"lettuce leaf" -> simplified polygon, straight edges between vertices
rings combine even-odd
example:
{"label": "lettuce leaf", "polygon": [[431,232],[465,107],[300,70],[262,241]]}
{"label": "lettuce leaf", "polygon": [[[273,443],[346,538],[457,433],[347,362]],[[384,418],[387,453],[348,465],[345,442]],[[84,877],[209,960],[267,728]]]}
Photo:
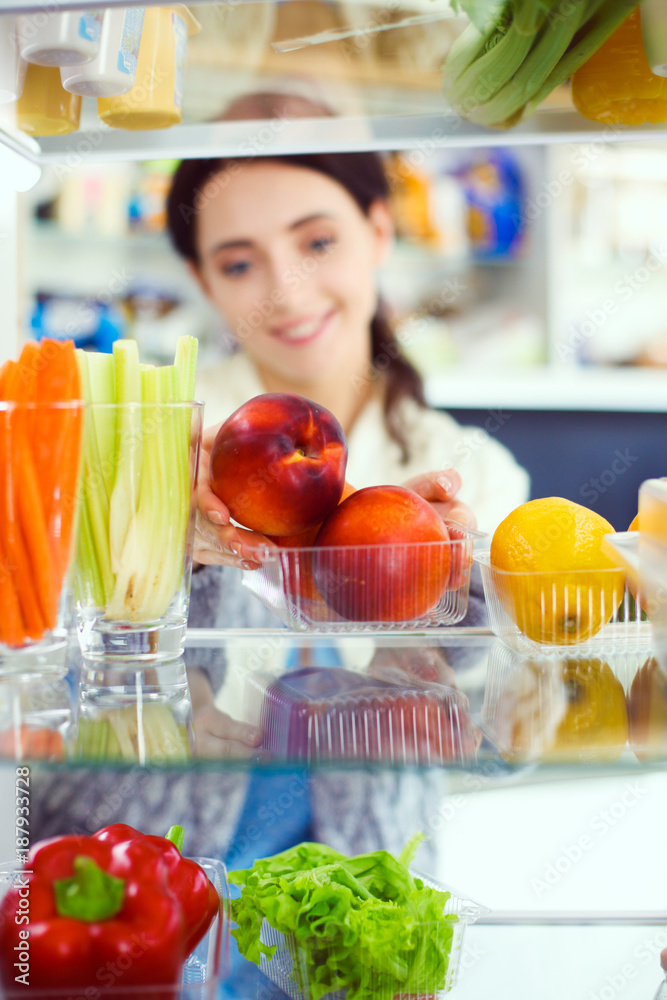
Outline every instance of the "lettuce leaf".
{"label": "lettuce leaf", "polygon": [[252,869],[230,872],[231,882],[242,887],[241,898],[232,902],[232,914],[237,926],[232,932],[244,957],[258,965],[262,954],[271,959],[276,949],[259,942],[263,920],[286,937],[295,957],[293,975],[303,990],[305,978],[311,1000],[319,1000],[331,992],[346,990],[348,1000],[391,1000],[398,994],[434,993],[445,987],[456,916],[442,912],[451,894],[428,887],[406,868],[423,837],[419,835],[409,843],[398,859],[385,850],[348,858],[323,844],[305,843],[274,856],[256,861]]}

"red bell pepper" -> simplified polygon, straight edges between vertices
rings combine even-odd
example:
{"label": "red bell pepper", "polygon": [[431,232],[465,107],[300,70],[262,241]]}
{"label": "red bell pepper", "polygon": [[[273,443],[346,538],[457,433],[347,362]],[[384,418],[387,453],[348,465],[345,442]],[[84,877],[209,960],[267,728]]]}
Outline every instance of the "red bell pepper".
{"label": "red bell pepper", "polygon": [[217,891],[202,868],[195,862],[181,855],[185,834],[180,826],[171,827],[166,837],[145,835],[125,824],[115,824],[97,832],[94,838],[106,843],[118,844],[125,841],[124,855],[128,864],[133,867],[135,850],[147,843],[154,847],[161,855],[167,869],[167,879],[170,890],[180,899],[183,910],[185,929],[185,945],[186,955],[191,954],[207,932],[220,909],[220,901]]}
{"label": "red bell pepper", "polygon": [[[160,837],[145,837],[127,826],[110,827],[91,837],[70,836],[44,841],[31,848],[25,870],[0,903],[0,982],[4,996],[29,998],[32,990],[48,990],[38,995],[46,999],[58,991],[97,989],[104,1000],[118,1000],[132,994],[132,987],[166,987],[151,993],[151,1000],[176,1000],[184,961],[209,927],[220,905],[217,894],[201,868],[191,861],[180,871],[181,854],[172,842]],[[216,908],[214,912],[209,887],[215,892]],[[196,932],[187,922],[196,918]],[[193,901],[185,896],[192,889]],[[195,901],[203,908],[197,911]]]}

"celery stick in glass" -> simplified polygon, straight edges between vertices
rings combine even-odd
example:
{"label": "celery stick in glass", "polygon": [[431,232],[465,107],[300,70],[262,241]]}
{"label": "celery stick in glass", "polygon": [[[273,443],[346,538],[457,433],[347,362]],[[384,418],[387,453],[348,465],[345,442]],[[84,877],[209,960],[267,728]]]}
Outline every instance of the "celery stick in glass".
{"label": "celery stick in glass", "polygon": [[117,574],[121,571],[123,553],[130,523],[136,511],[139,498],[143,452],[142,445],[142,424],[141,409],[127,404],[141,402],[141,376],[137,343],[132,340],[121,340],[114,343],[116,402],[123,405],[118,407],[116,440],[117,452],[117,467],[110,507],[110,545],[112,570]]}

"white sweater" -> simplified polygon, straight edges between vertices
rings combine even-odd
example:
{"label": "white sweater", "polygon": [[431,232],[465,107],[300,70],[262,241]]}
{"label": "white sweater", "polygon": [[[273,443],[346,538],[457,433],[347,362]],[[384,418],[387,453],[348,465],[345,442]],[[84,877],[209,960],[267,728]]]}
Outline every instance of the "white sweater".
{"label": "white sweater", "polygon": [[[480,428],[461,426],[446,413],[422,408],[409,399],[403,401],[401,413],[410,449],[410,460],[402,465],[400,448],[390,437],[386,428],[379,395],[373,395],[358,417],[348,438],[348,462],[345,479],[357,488],[388,484],[398,485],[418,474],[455,467],[464,481],[458,497],[470,506],[476,515],[480,529],[491,534],[502,519],[516,507],[529,498],[529,476],[516,462],[508,450]],[[205,402],[204,420],[206,427],[223,421],[247,400],[266,391],[252,363],[245,354],[239,353],[207,369],[200,369],[197,386],[197,398]]]}

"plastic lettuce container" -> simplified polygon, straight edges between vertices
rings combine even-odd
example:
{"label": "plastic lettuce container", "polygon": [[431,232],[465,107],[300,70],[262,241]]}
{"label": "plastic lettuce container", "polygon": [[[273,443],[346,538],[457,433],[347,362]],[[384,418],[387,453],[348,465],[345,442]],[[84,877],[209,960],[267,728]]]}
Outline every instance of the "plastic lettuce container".
{"label": "plastic lettuce container", "polygon": [[476,731],[470,719],[467,697],[460,692],[437,683],[421,685],[413,679],[405,683],[383,680],[343,668],[308,667],[278,676],[251,672],[246,681],[246,719],[263,732],[265,753],[274,758],[314,762],[332,760],[379,761],[398,764],[436,764],[451,762],[462,764],[474,760],[477,746]]}
{"label": "plastic lettuce container", "polygon": [[508,572],[491,566],[489,552],[475,553],[475,561],[480,565],[490,627],[497,636],[518,652],[560,653],[564,649],[594,650],[600,646],[631,648],[645,647],[650,642],[650,629],[640,606],[625,585],[624,574],[619,569],[585,570],[542,572]]}
{"label": "plastic lettuce container", "polygon": [[[173,989],[167,986],[130,986],[114,985],[113,996],[116,1000],[192,1000],[215,1000],[219,984],[226,975],[229,956],[230,926],[230,892],[226,869],[223,863],[214,859],[196,856],[191,859],[202,867],[217,891],[220,901],[220,909],[208,932],[184,964],[180,989]],[[76,987],[64,990],[39,990],[20,985],[14,990],[5,991],[1,994],[4,1000],[72,1000],[76,995],[102,997],[105,991],[99,988],[99,984],[91,983],[87,989]],[[20,867],[13,863],[0,864],[0,899],[15,880],[20,877]]]}
{"label": "plastic lettuce container", "polygon": [[[394,994],[394,1000],[438,1000],[450,992],[455,985],[466,925],[474,922],[488,910],[477,902],[411,868],[410,875],[420,879],[427,886],[449,895],[440,921],[426,921],[417,926],[413,947],[434,946],[448,956],[446,968],[440,982],[434,982],[432,976],[425,974],[422,981],[412,985],[409,993]],[[306,956],[293,935],[286,935],[276,931],[265,920],[262,927],[261,942],[277,949],[271,959],[262,953],[259,968],[273,983],[294,1000],[347,1000],[350,990],[339,990],[322,995],[321,988],[309,978]],[[382,976],[378,973],[376,983],[371,971],[369,988],[373,996],[383,1000],[388,995],[382,985]],[[374,968],[373,955],[369,954],[366,960],[360,959],[370,969]],[[323,967],[327,962],[326,945],[320,951]],[[396,955],[397,963],[401,962],[403,956],[400,951]]]}
{"label": "plastic lettuce container", "polygon": [[442,542],[400,543],[391,545],[339,546],[272,549],[261,554],[261,568],[243,572],[243,584],[277,615],[283,624],[295,630],[326,631],[391,631],[452,625],[462,620],[467,611],[474,540],[483,537],[481,533],[447,522],[451,540]]}

